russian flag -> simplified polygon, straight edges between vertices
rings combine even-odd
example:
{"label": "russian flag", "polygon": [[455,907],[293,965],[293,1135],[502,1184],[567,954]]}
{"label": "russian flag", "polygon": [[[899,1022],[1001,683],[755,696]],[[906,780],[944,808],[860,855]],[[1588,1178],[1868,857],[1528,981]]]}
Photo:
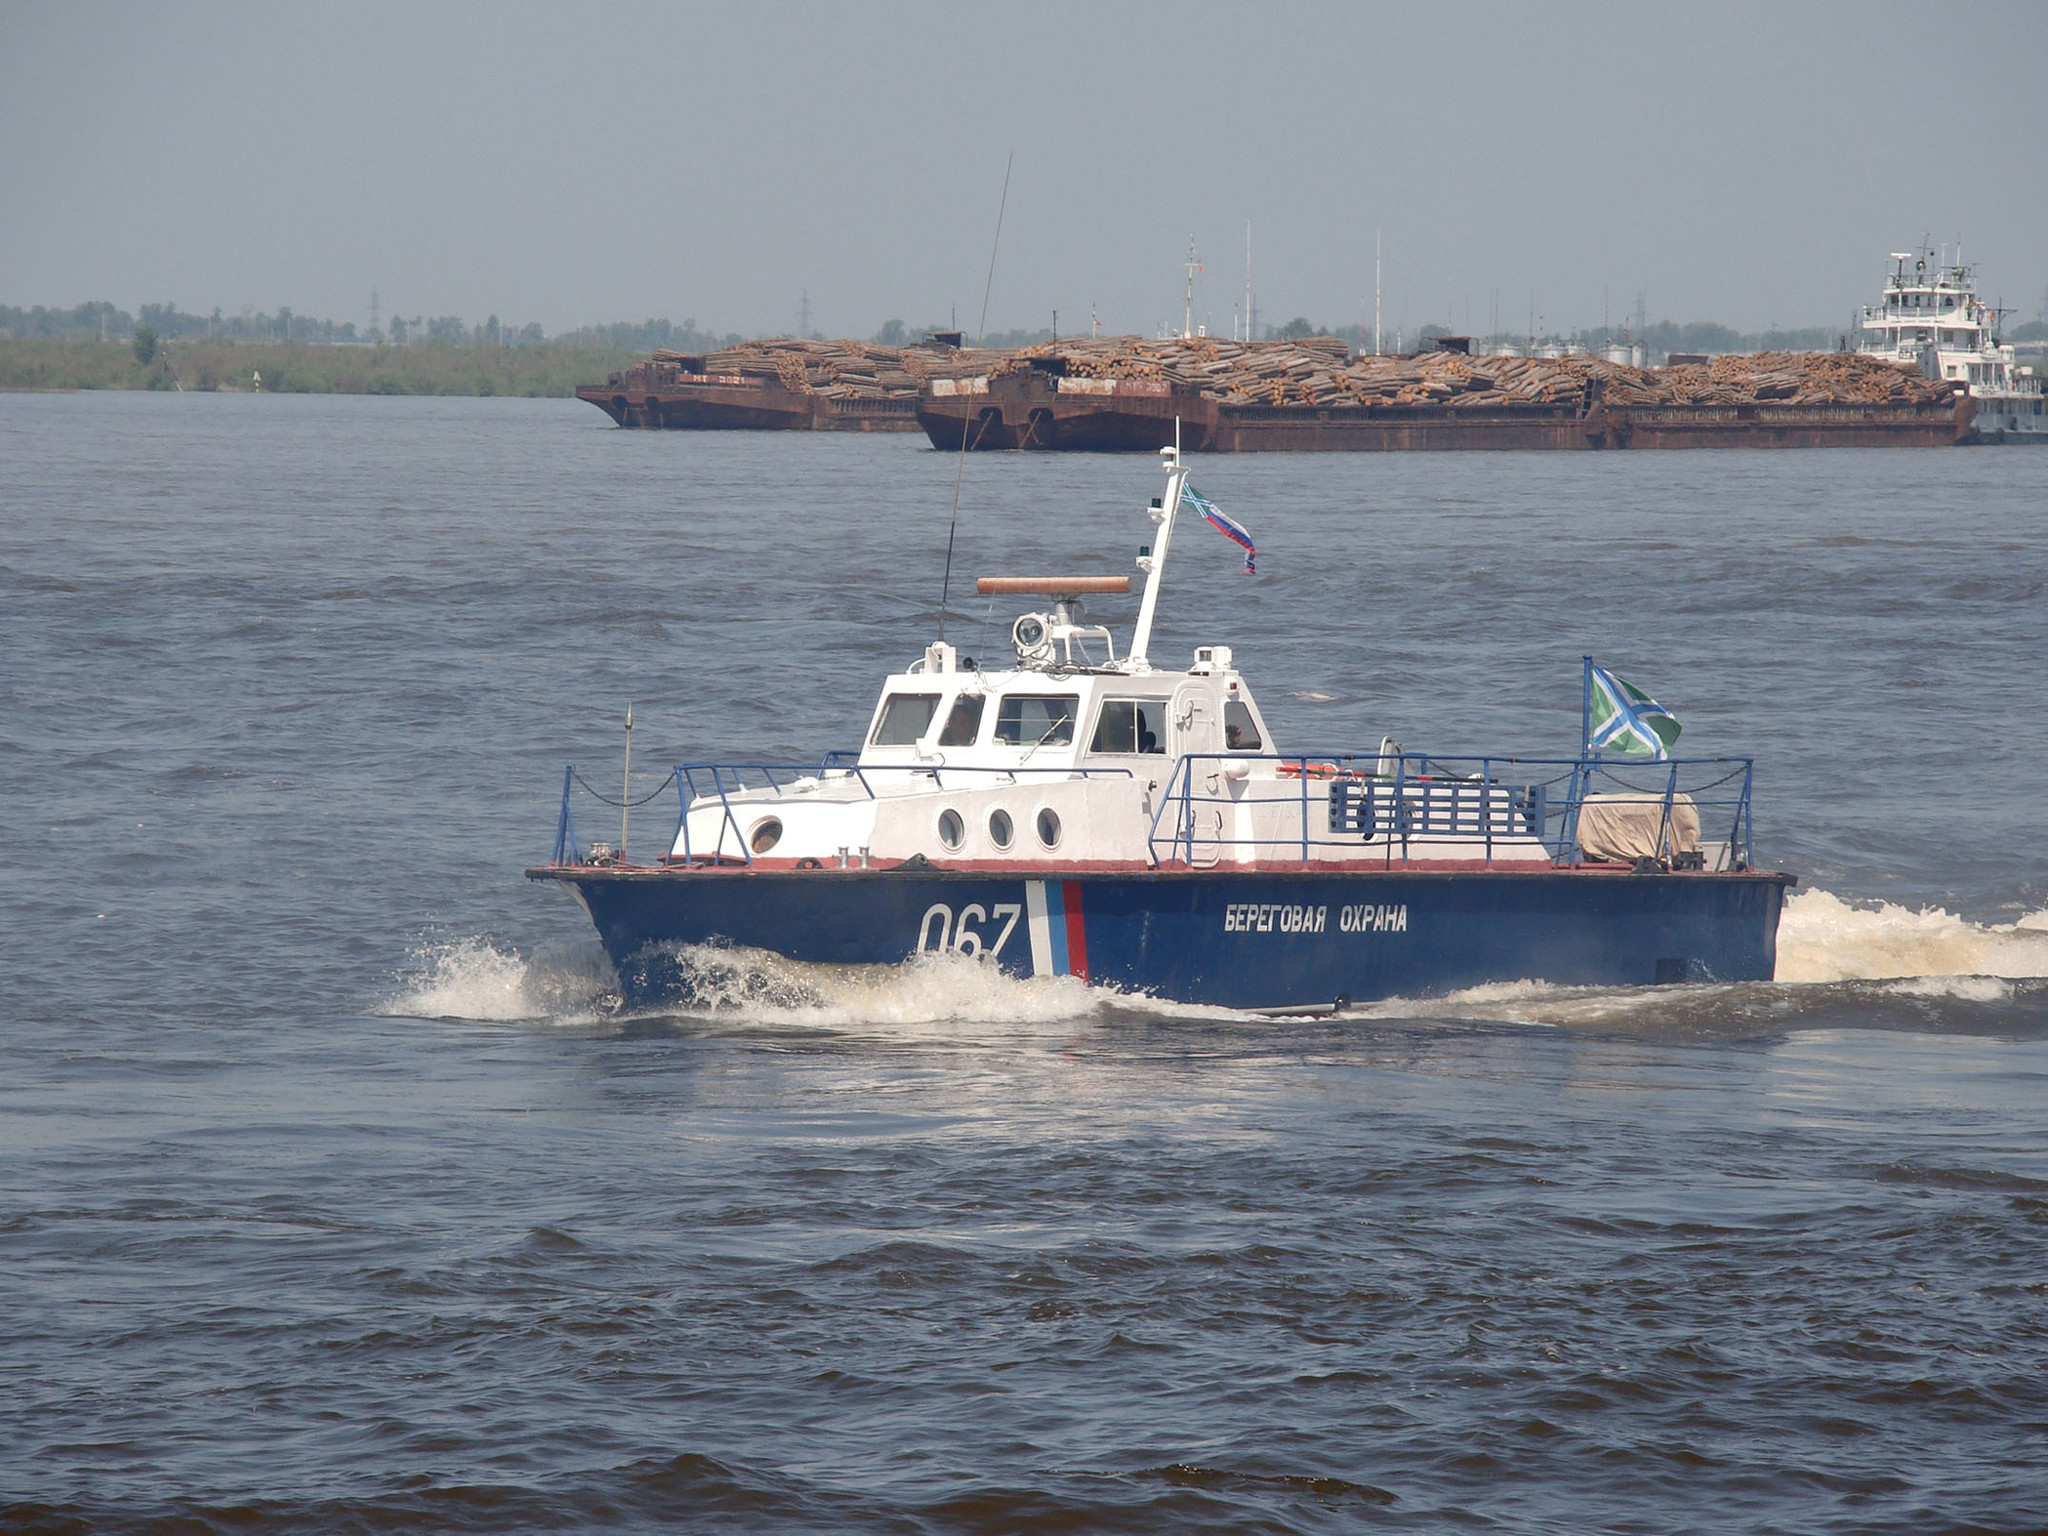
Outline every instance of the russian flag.
{"label": "russian flag", "polygon": [[1246,550],[1245,574],[1256,574],[1256,550],[1252,538],[1242,526],[1221,512],[1211,501],[1190,485],[1183,489],[1182,500],[1196,511],[1212,526]]}

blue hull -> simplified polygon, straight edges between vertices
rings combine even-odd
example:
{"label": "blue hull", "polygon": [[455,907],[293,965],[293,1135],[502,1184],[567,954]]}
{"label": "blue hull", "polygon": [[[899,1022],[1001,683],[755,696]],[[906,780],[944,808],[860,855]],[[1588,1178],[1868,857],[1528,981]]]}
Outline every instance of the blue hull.
{"label": "blue hull", "polygon": [[1789,876],[1757,873],[1591,874],[1557,870],[1442,872],[1131,872],[1033,879],[948,870],[675,871],[568,866],[530,870],[530,878],[558,881],[578,893],[636,1008],[689,1000],[689,977],[675,946],[730,943],[819,964],[897,964],[927,950],[982,956],[1019,975],[1074,974],[1098,984],[1183,1002],[1241,1008],[1306,1008],[1399,995],[1426,996],[1491,982],[1531,979],[1571,985],[1638,985],[1685,981],[1769,980],[1774,972],[1776,931]]}

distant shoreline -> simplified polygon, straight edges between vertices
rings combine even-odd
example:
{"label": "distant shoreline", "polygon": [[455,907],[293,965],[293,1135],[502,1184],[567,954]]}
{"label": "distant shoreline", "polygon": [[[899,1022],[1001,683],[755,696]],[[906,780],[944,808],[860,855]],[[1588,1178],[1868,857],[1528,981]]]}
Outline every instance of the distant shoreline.
{"label": "distant shoreline", "polygon": [[316,343],[171,340],[160,343],[153,358],[144,363],[129,340],[0,338],[0,392],[66,392],[88,390],[135,390],[456,396],[572,397],[575,387],[641,360],[638,353],[552,343],[506,347],[441,345],[337,345]]}

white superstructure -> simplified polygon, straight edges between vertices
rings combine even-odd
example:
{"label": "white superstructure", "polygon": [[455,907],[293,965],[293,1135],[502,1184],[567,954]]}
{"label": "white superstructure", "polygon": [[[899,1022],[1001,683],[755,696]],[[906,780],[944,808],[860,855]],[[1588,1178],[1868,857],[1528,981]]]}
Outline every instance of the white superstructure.
{"label": "white superstructure", "polygon": [[1972,269],[1959,261],[1931,263],[1925,247],[1919,254],[1892,252],[1894,271],[1887,276],[1881,303],[1861,309],[1858,345],[1860,352],[1918,366],[1928,376],[1962,384],[1975,403],[1974,429],[1982,441],[2048,443],[2048,400],[2040,377],[2017,366],[2013,349],[1996,341],[1996,313],[1977,296]]}
{"label": "white superstructure", "polygon": [[1292,857],[1305,865],[1453,859],[1548,862],[1541,803],[1495,778],[1489,765],[1470,777],[1456,776],[1385,741],[1380,758],[1359,762],[1281,755],[1228,646],[1198,646],[1186,670],[1157,667],[1148,655],[1160,591],[1189,469],[1169,447],[1166,494],[1151,505],[1155,541],[1136,560],[1146,580],[1128,651],[1119,657],[1110,629],[1088,621],[1082,595],[1127,592],[1129,577],[983,578],[982,593],[1050,598],[1051,610],[1024,613],[1011,625],[1012,664],[984,669],[942,640],[884,683],[862,749],[803,772],[680,768],[687,805],[667,859],[674,863],[742,861],[765,868],[893,867],[914,856],[957,867],[1153,868],[1175,856],[1198,868]]}

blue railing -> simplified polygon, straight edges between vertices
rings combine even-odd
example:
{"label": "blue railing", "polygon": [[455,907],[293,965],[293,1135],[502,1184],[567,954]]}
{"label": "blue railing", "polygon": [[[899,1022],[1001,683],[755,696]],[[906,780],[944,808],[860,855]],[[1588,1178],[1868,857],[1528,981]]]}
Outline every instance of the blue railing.
{"label": "blue railing", "polygon": [[[1195,754],[1179,758],[1153,814],[1147,840],[1153,860],[1200,865],[1219,862],[1227,849],[1257,857],[1297,857],[1307,863],[1317,848],[1356,850],[1376,844],[1390,862],[1406,860],[1417,843],[1428,843],[1439,858],[1444,843],[1491,862],[1502,843],[1537,840],[1556,863],[1577,864],[1587,859],[1579,839],[1582,810],[1595,797],[1614,796],[1659,811],[1651,859],[1668,866],[1690,857],[1680,823],[1697,814],[1701,840],[1711,840],[1709,830],[1726,827],[1727,867],[1748,869],[1753,863],[1751,807],[1753,760],[1724,758],[1630,764],[1608,756],[1576,759],[1458,758],[1390,753],[1293,755]],[[1226,835],[1226,823],[1249,807],[1251,836]],[[1252,777],[1252,764],[1273,764],[1273,777]],[[1265,807],[1283,807],[1281,836]]]}
{"label": "blue railing", "polygon": [[582,863],[582,856],[577,844],[571,808],[571,796],[574,779],[573,764],[565,767],[557,832],[550,861],[557,866]]}
{"label": "blue railing", "polygon": [[[666,858],[680,844],[680,860],[753,863],[732,800],[742,792],[768,788],[779,799],[801,781],[856,786],[864,799],[879,798],[878,778],[886,785],[889,776],[925,778],[936,788],[945,788],[948,779],[1047,777],[1133,777],[1132,769],[1120,768],[949,766],[943,764],[859,765],[857,751],[834,750],[815,765],[752,763],[702,763],[677,765],[657,789],[631,803],[637,807],[657,798],[672,782],[678,789],[678,818],[661,851]],[[586,857],[577,840],[571,804],[577,787],[604,806],[619,807],[620,801],[601,792],[576,775],[573,766],[565,769],[557,832],[550,861],[556,865],[584,863]],[[689,825],[690,808],[714,800],[720,808],[720,830],[708,851],[694,847]],[[604,851],[608,845],[594,843],[592,853],[608,861],[623,856],[624,850]],[[728,830],[741,849],[737,856],[724,851]]]}
{"label": "blue railing", "polygon": [[[588,854],[580,847],[573,817],[574,791],[579,787],[594,800],[607,807],[631,809],[647,804],[662,795],[677,776],[673,772],[650,792],[629,802],[623,802],[599,791],[578,775],[572,765],[565,768],[556,835],[551,853],[551,863],[556,866],[575,865],[591,862],[607,864],[624,858],[624,846],[614,849],[601,842],[594,842]],[[676,833],[672,831],[663,847],[664,854],[673,844]]]}

